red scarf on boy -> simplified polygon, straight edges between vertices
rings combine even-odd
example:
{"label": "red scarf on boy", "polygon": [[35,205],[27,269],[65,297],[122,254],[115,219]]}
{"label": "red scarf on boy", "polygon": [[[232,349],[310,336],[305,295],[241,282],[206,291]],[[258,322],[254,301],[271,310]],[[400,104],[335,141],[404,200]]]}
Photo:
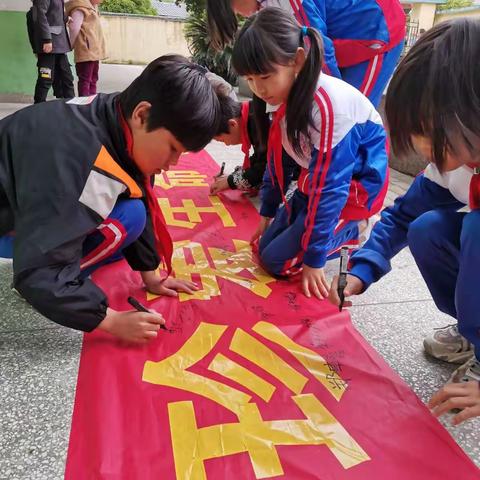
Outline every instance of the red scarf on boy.
{"label": "red scarf on boy", "polygon": [[244,158],[243,167],[244,170],[250,168],[250,157],[249,155],[251,147],[251,143],[250,138],[248,134],[248,128],[249,106],[249,101],[247,101],[242,103],[241,112],[241,149],[244,154]]}
{"label": "red scarf on boy", "polygon": [[[289,207],[284,192],[284,179],[282,159],[282,139],[281,120],[285,117],[286,109],[286,105],[282,104],[277,111],[273,112],[273,119],[270,128],[268,140],[267,161],[270,177],[273,183],[276,181],[280,189],[282,196],[282,200],[288,211]],[[273,174],[272,165],[273,164],[275,175]]]}
{"label": "red scarf on boy", "polygon": [[[148,207],[152,221],[155,240],[155,246],[158,254],[162,260],[167,271],[167,279],[172,271],[172,267],[171,263],[173,251],[173,243],[170,235],[164,223],[163,218],[157,199],[154,194],[153,189],[150,183],[150,178],[146,178],[144,182],[144,186],[146,197]],[[130,157],[133,161],[133,137],[129,126],[119,106],[120,119],[122,128],[126,142],[127,151]]]}
{"label": "red scarf on boy", "polygon": [[470,184],[469,199],[469,205],[472,210],[480,208],[480,167],[476,164],[468,164],[474,171]]}

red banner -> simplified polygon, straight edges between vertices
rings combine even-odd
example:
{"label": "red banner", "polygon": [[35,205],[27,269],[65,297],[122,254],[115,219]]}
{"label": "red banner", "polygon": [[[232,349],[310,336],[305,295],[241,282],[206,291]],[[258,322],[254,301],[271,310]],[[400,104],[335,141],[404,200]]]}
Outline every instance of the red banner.
{"label": "red banner", "polygon": [[327,303],[303,297],[297,281],[275,280],[260,268],[248,242],[258,223],[258,213],[239,192],[229,192],[218,197],[209,197],[207,180],[219,170],[207,153],[185,155],[177,169],[157,177],[156,194],[175,243],[173,267],[177,277],[194,280],[203,288],[193,296],[181,295],[179,299],[150,297],[142,288],[140,276],[121,261],[101,269],[94,280],[107,292],[112,308],[130,310],[126,298],[132,295],[163,314],[172,333],[160,331],[159,338],[145,346],[130,346],[98,331],[84,337],[65,478],[72,480],[108,479],[143,480],[245,480],[277,478],[296,480],[385,480],[466,480],[480,477],[477,468],[407,386],[352,327],[348,313],[340,313]]}

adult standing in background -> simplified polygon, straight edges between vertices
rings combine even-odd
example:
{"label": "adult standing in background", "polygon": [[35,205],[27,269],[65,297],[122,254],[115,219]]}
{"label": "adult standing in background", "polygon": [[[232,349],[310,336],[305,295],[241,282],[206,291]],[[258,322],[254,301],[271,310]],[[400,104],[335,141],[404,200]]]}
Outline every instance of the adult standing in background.
{"label": "adult standing in background", "polygon": [[67,33],[64,6],[64,0],[32,0],[33,5],[32,10],[33,36],[34,51],[37,55],[38,76],[35,88],[34,102],[39,103],[45,101],[55,78],[55,82],[65,99],[74,97],[73,77],[67,55],[71,48],[70,41]]}

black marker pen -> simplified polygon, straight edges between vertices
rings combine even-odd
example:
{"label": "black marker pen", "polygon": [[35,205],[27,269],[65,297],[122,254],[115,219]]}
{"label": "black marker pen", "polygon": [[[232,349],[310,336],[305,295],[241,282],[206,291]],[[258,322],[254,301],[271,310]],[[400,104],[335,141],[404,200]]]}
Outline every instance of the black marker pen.
{"label": "black marker pen", "polygon": [[[138,312],[151,313],[153,313],[152,312],[133,297],[129,296],[127,300],[130,305],[135,308]],[[160,328],[162,329],[170,332],[172,330],[167,329],[167,328],[164,324],[160,324]]]}
{"label": "black marker pen", "polygon": [[348,263],[349,257],[349,249],[346,247],[342,247],[340,255],[340,267],[338,283],[337,290],[338,295],[340,299],[339,310],[341,313],[343,306],[345,299],[344,290],[347,284]]}

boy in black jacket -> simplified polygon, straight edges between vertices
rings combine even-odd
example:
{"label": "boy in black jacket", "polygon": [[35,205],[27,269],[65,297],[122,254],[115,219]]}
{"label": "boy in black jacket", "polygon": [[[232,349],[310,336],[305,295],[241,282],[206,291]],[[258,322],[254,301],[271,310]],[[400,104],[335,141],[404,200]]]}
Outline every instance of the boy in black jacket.
{"label": "boy in black jacket", "polygon": [[176,290],[190,292],[196,288],[194,284],[169,278],[162,280],[154,273],[162,259],[169,272],[172,243],[161,217],[150,184],[151,176],[176,164],[182,152],[201,150],[218,130],[221,114],[220,103],[202,68],[179,56],[164,56],[152,62],[123,93],[49,102],[26,108],[0,121],[0,236],[13,240],[14,287],[39,312],[59,324],[85,331],[99,328],[126,340],[143,342],[155,337],[163,319],[161,315],[134,311],[119,312],[109,308],[105,294],[89,278],[89,274],[116,254],[122,253],[132,269],[140,272],[146,288],[155,294],[176,295]]}

